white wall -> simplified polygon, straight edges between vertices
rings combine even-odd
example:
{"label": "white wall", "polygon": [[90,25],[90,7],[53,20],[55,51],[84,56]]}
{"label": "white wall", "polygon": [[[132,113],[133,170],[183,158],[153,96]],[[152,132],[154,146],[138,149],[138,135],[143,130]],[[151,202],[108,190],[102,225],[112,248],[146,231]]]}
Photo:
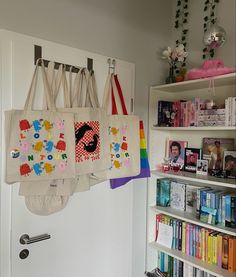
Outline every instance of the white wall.
{"label": "white wall", "polygon": [[[216,50],[215,58],[219,58],[223,60],[225,66],[235,66],[236,60],[236,27],[235,23],[236,7],[236,0],[220,0],[217,11],[218,25],[224,28],[227,34],[227,40],[224,45],[220,48]],[[205,0],[189,0],[189,22],[188,26],[189,30],[188,45],[189,56],[188,57],[188,68],[199,67],[203,63],[202,56],[202,49],[204,48],[203,41],[203,34],[204,36],[203,27],[204,22],[203,19],[203,14],[204,4]],[[173,41],[172,45],[175,46],[176,35],[176,31],[173,27]],[[173,0],[173,17],[175,14],[176,4]]]}
{"label": "white wall", "polygon": [[[6,29],[56,42],[97,53],[125,60],[136,63],[136,79],[135,108],[136,112],[147,122],[147,114],[148,92],[150,84],[161,83],[164,79],[166,72],[162,70],[163,66],[163,62],[160,58],[161,49],[167,45],[169,45],[171,29],[172,0],[151,0],[147,1],[123,0],[116,1],[102,0],[30,0],[0,0],[0,29]],[[132,277],[142,277],[145,265],[145,236],[146,228],[145,224],[146,216],[146,184],[142,181],[136,181],[134,188],[133,229],[133,272]]]}

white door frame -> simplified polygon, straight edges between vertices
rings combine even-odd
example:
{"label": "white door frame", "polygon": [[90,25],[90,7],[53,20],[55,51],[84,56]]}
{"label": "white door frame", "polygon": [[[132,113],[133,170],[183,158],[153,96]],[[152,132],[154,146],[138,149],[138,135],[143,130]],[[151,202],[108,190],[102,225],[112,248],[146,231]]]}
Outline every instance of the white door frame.
{"label": "white door frame", "polygon": [[[11,186],[6,185],[4,181],[5,175],[5,170],[3,166],[4,162],[2,159],[2,155],[0,155],[0,168],[2,168],[0,182],[0,277],[11,277]],[[0,151],[4,151],[4,134],[3,130],[4,126],[4,118],[3,107],[11,108],[11,104],[10,93],[8,98],[6,95],[3,99],[3,88],[9,91],[11,90],[11,76],[7,75],[12,71],[6,69],[11,69],[12,64],[9,64],[9,58],[11,58],[12,52],[12,46],[11,42],[6,40],[6,35],[4,30],[0,30],[0,94],[0,102],[1,106],[0,123],[0,145],[1,149]]]}

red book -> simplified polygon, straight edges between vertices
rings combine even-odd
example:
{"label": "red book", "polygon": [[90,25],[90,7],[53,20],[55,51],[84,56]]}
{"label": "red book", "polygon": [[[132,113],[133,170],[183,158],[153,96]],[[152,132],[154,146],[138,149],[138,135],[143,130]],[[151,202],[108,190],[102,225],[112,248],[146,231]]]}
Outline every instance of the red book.
{"label": "red book", "polygon": [[157,214],[156,217],[156,233],[155,242],[157,240],[158,234],[159,223],[161,220],[161,214]]}

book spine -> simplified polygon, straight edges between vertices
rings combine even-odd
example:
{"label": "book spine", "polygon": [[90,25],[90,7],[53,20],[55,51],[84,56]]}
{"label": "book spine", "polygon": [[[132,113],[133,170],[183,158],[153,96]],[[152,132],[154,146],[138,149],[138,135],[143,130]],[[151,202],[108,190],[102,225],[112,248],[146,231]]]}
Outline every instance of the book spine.
{"label": "book spine", "polygon": [[236,126],[236,97],[233,97],[232,100],[232,126]]}
{"label": "book spine", "polygon": [[222,268],[227,269],[228,269],[228,263],[229,247],[229,236],[225,235],[223,236],[222,247]]}
{"label": "book spine", "polygon": [[176,231],[176,221],[177,220],[173,219],[173,232],[172,247],[174,249],[176,249],[176,241],[175,237]]}
{"label": "book spine", "polygon": [[234,238],[230,237],[229,240],[229,248],[228,263],[228,268],[229,272],[233,272],[233,263],[234,263],[233,259],[234,257],[233,252],[234,248],[233,250],[234,246]]}
{"label": "book spine", "polygon": [[208,244],[209,230],[206,230],[205,233],[205,252],[204,261],[208,261],[208,252],[211,250],[209,249],[208,248]]}
{"label": "book spine", "polygon": [[161,220],[161,216],[162,215],[158,214],[156,216],[156,232],[155,241],[156,241],[158,237],[159,223]]}
{"label": "book spine", "polygon": [[229,126],[232,126],[232,97],[227,98],[229,99]]}
{"label": "book spine", "polygon": [[225,99],[225,126],[229,126],[229,99],[227,99],[229,98]]}
{"label": "book spine", "polygon": [[205,245],[205,235],[206,231],[205,228],[202,228],[201,231],[201,252],[202,260],[205,261],[205,250],[206,252]]}
{"label": "book spine", "polygon": [[190,224],[189,231],[189,255],[192,256],[193,256],[193,226],[194,225]]}
{"label": "book spine", "polygon": [[182,225],[182,253],[185,254],[186,248],[186,222],[183,222]]}
{"label": "book spine", "polygon": [[208,248],[207,255],[207,262],[211,264],[212,262],[212,238],[211,234],[208,235],[207,246],[207,250]]}
{"label": "book spine", "polygon": [[190,232],[189,228],[190,224],[188,223],[186,223],[186,249],[185,253],[189,256],[189,240]]}
{"label": "book spine", "polygon": [[192,245],[192,256],[195,257],[196,255],[196,225],[193,225],[192,234],[193,237],[192,242],[193,242]]}
{"label": "book spine", "polygon": [[179,224],[178,239],[178,250],[181,251],[182,251],[182,221],[180,221]]}
{"label": "book spine", "polygon": [[177,246],[174,248],[178,249],[179,245],[179,225],[180,221],[178,219],[176,222],[176,232],[175,236],[176,244],[175,246]]}
{"label": "book spine", "polygon": [[199,227],[198,236],[199,236],[198,247],[199,251],[198,253],[198,257],[201,261],[202,259],[202,229],[203,228]]}
{"label": "book spine", "polygon": [[218,249],[217,253],[218,251],[217,259],[217,263],[218,267],[222,267],[222,241],[223,237],[222,234],[218,234],[217,237],[217,251]]}
{"label": "book spine", "polygon": [[226,195],[225,200],[225,226],[227,227],[231,227],[231,197],[230,195]]}
{"label": "book spine", "polygon": [[213,254],[213,264],[215,264],[216,266],[217,262],[217,253],[218,255],[217,248],[217,234],[215,234],[212,239],[213,247],[213,252],[212,250]]}
{"label": "book spine", "polygon": [[231,196],[231,218],[230,227],[232,228],[236,228],[236,196]]}
{"label": "book spine", "polygon": [[225,199],[226,195],[223,195],[222,198],[222,203],[221,218],[221,222],[222,226],[225,226],[225,216],[226,212],[225,205]]}
{"label": "book spine", "polygon": [[196,256],[199,260],[199,226],[196,226],[196,236],[195,249],[196,249],[195,254],[195,258]]}
{"label": "book spine", "polygon": [[162,101],[158,101],[158,115],[157,122],[158,126],[161,126],[162,118]]}

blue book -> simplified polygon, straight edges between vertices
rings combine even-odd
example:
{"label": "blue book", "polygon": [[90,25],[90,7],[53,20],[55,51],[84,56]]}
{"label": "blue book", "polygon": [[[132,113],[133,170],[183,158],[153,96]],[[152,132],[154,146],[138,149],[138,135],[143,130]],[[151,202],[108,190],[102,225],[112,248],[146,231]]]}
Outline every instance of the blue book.
{"label": "blue book", "polygon": [[156,188],[156,205],[158,206],[162,206],[167,207],[165,206],[170,206],[170,193],[171,183],[169,179],[157,179]]}
{"label": "blue book", "polygon": [[193,226],[194,225],[190,224],[189,229],[189,255],[192,256],[193,256]]}
{"label": "blue book", "polygon": [[225,226],[231,227],[229,226],[228,226],[231,221],[231,195],[226,195],[225,198]]}
{"label": "blue book", "polygon": [[160,254],[160,268],[161,272],[164,272],[164,267],[165,263],[164,262],[164,257],[165,255],[162,251]]}

